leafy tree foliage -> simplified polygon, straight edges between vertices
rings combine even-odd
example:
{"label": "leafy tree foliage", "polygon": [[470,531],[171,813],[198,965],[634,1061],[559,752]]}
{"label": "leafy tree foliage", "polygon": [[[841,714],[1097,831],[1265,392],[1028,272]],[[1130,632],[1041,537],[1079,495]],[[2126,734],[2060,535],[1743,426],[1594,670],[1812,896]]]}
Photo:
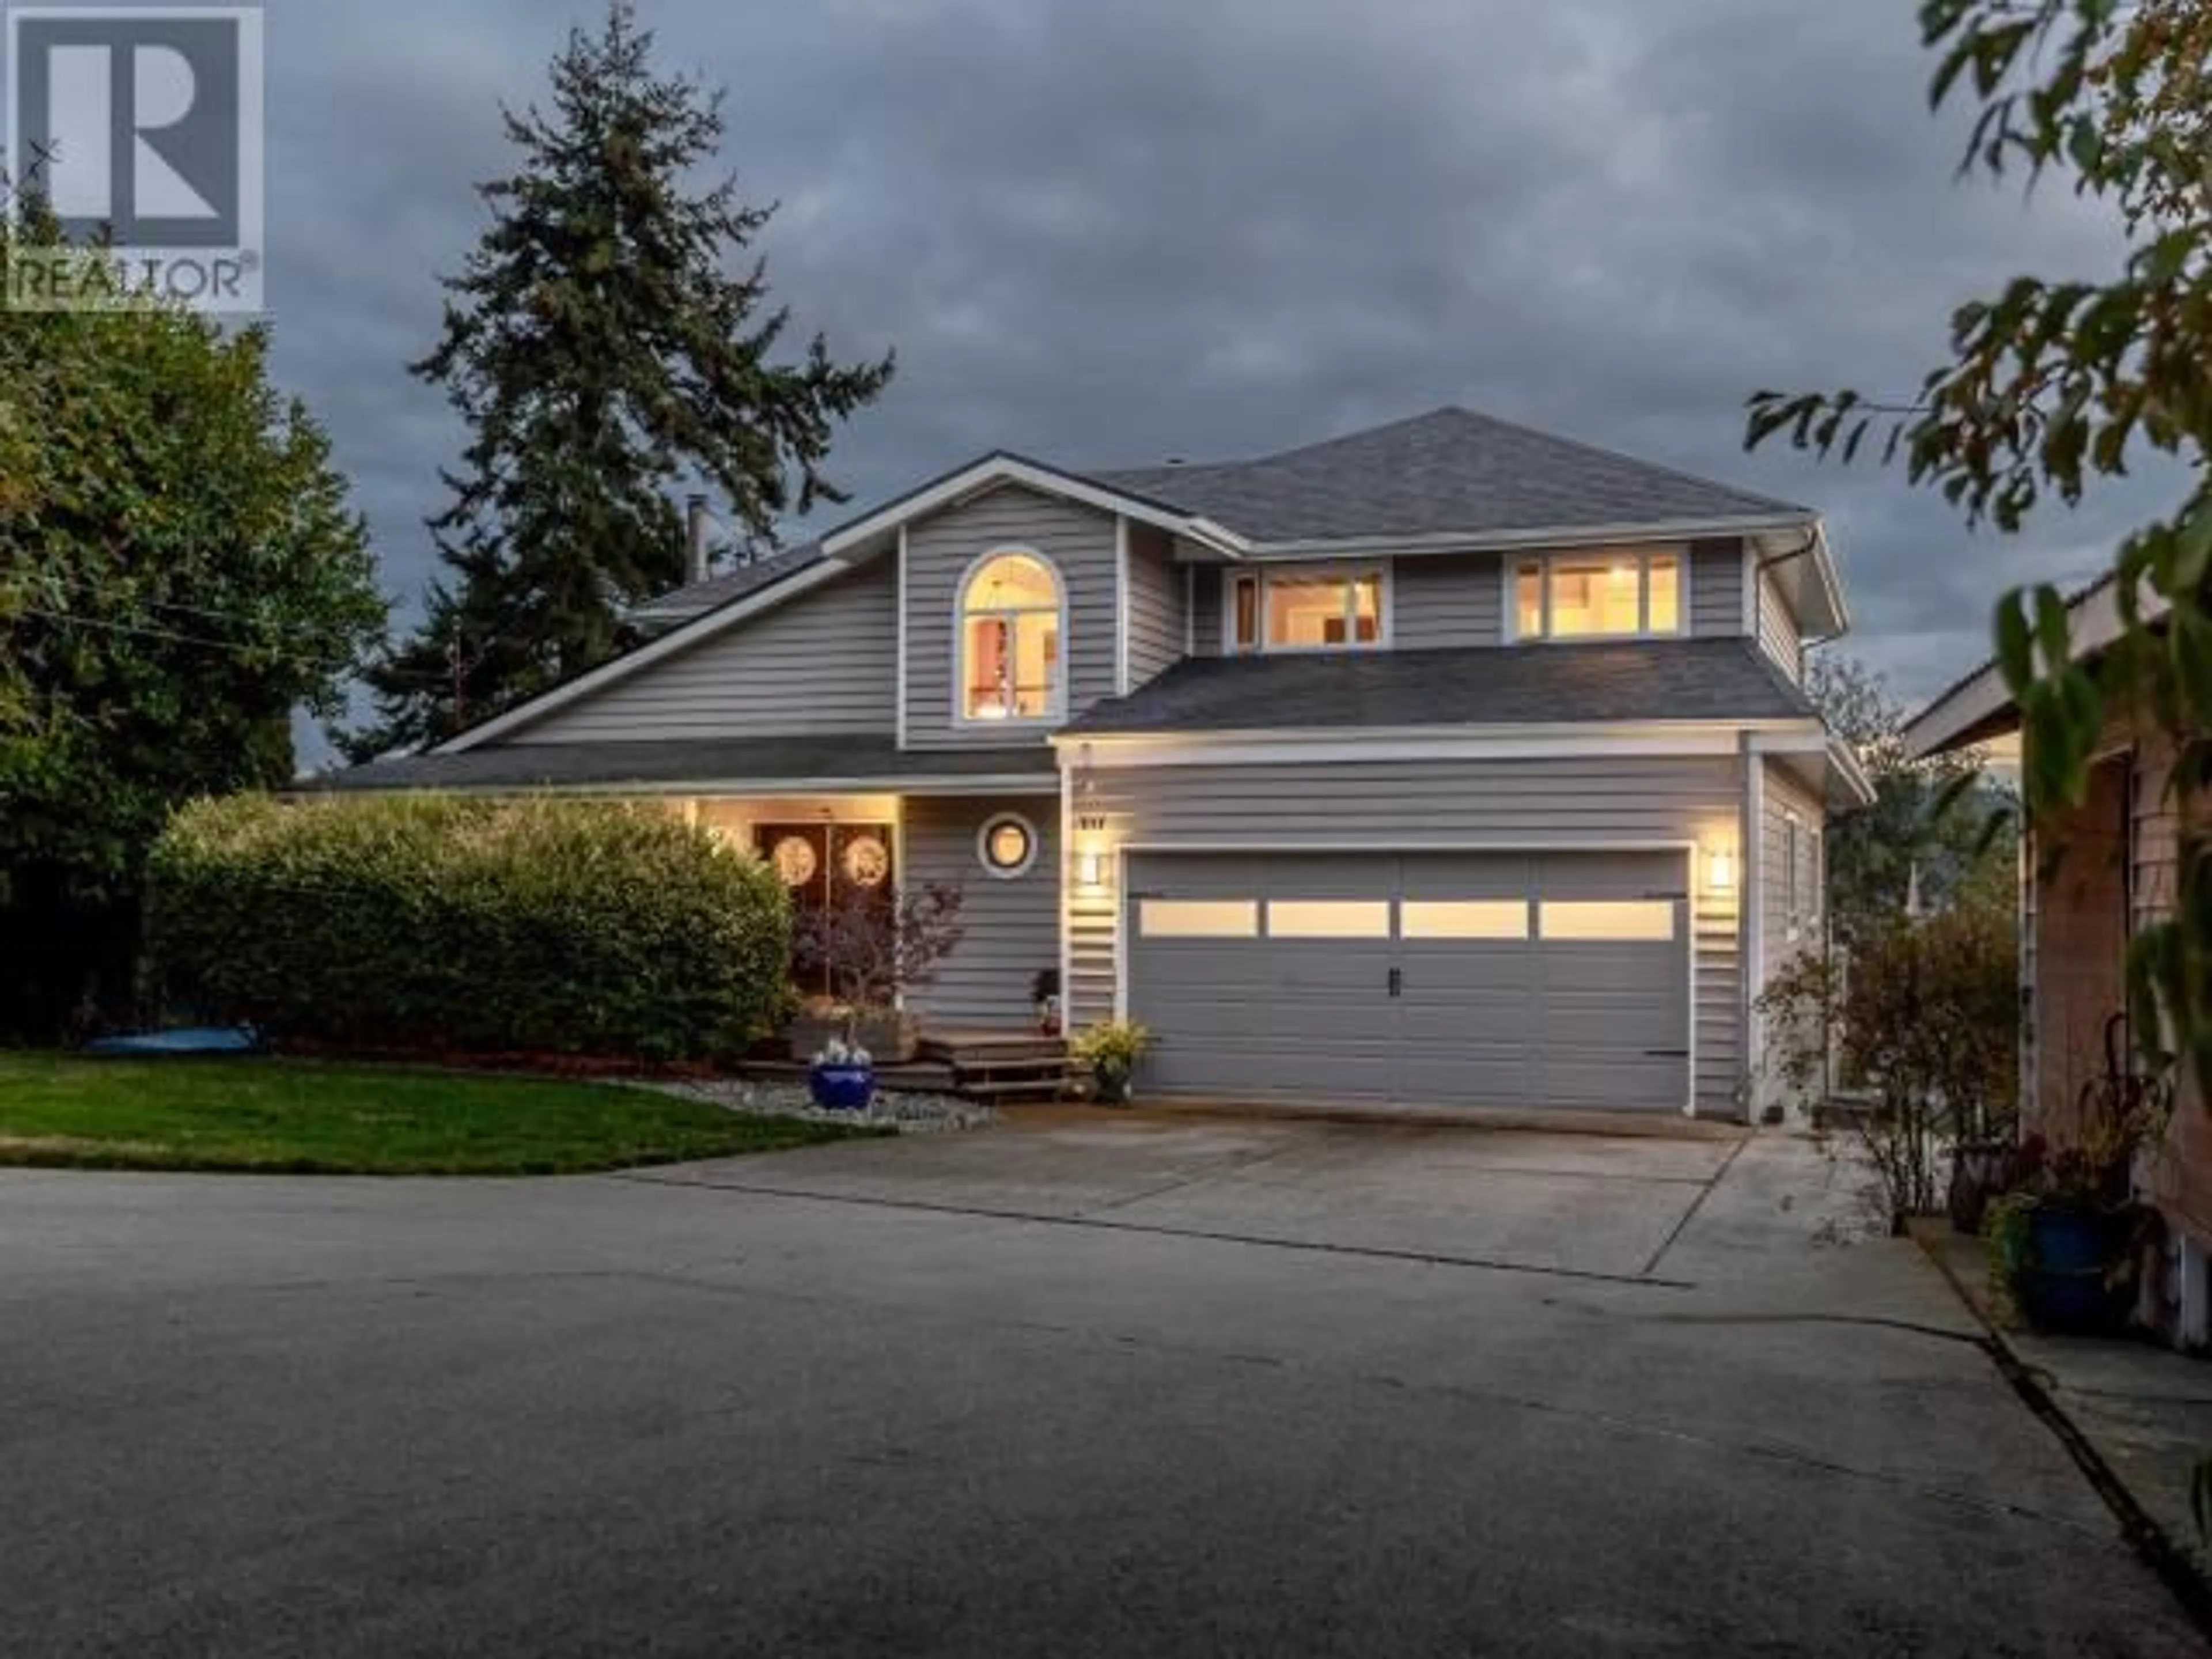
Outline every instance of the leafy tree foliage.
{"label": "leafy tree foliage", "polygon": [[[2148,452],[2174,457],[2187,465],[2186,495],[2119,546],[2112,574],[2126,632],[2118,648],[2094,664],[2075,657],[2063,598],[2048,586],[2006,596],[1995,619],[1998,658],[2022,708],[2028,739],[2024,782],[2033,809],[2074,808],[2087,799],[2092,757],[2111,712],[2140,708],[2177,746],[2173,788],[2194,797],[2212,780],[2212,477],[2204,465],[2212,430],[2212,9],[2195,0],[1923,0],[1924,40],[1938,55],[1932,101],[1971,100],[1978,112],[1965,168],[2044,185],[2056,178],[2114,212],[2120,231],[2115,267],[2098,281],[2020,276],[1999,292],[1960,306],[1951,321],[1952,360],[1932,369],[1911,404],[1889,406],[1861,392],[1753,398],[1750,441],[1786,433],[1796,445],[1851,459],[1869,438],[1975,520],[2015,532],[2050,498],[2070,506]],[[2200,821],[2184,820],[2172,920],[2142,932],[2130,957],[2139,1035],[2159,1051],[2172,1042],[2200,1082],[2212,1074],[2212,849]]]}
{"label": "leafy tree foliage", "polygon": [[1892,1225],[1939,1207],[1945,1153],[1954,1139],[1980,1140],[2010,1118],[2017,1108],[2017,918],[2011,895],[1982,889],[1964,893],[1946,908],[1922,919],[1893,911],[1869,921],[1848,953],[1806,952],[1774,976],[1757,1005],[1771,1036],[1765,1062],[1795,1096],[1817,1103],[1836,1037],[1843,1075],[1868,1081],[1880,1091],[1880,1110],[1852,1120],[1850,1131],[1881,1184]]}
{"label": "leafy tree foliage", "polygon": [[[105,969],[102,994],[118,996],[117,962],[99,960],[94,940],[126,956],[133,901],[148,849],[174,805],[193,796],[284,782],[293,772],[290,720],[299,708],[334,714],[344,682],[381,633],[384,619],[364,530],[315,420],[268,382],[268,337],[257,328],[229,332],[177,309],[96,313],[0,311],[0,1029],[34,1024],[83,993],[85,975]],[[0,230],[0,261],[26,245],[59,246],[58,228],[33,208],[21,225]]]}
{"label": "leafy tree foliage", "polygon": [[1826,842],[1828,911],[1838,942],[1847,949],[1905,914],[1915,891],[1929,909],[1948,908],[1972,892],[2010,894],[2015,877],[2018,840],[2010,797],[1984,779],[1980,756],[1960,754],[1922,762],[1911,757],[1902,736],[1908,715],[1882,676],[1856,659],[1821,652],[1808,666],[1807,690],[1833,731],[1852,747],[1876,790],[1874,806],[1832,823]]}
{"label": "leafy tree foliage", "polygon": [[757,259],[732,275],[726,262],[748,251],[775,211],[740,203],[732,179],[696,194],[686,179],[716,155],[725,131],[721,96],[684,77],[657,76],[628,0],[617,0],[596,36],[575,30],[552,66],[552,110],[507,114],[507,134],[522,155],[518,171],[482,187],[493,222],[448,291],[441,339],[412,372],[444,388],[472,433],[459,470],[445,474],[452,504],[431,523],[447,575],[433,586],[422,630],[368,679],[379,695],[381,724],[348,742],[357,756],[436,740],[596,665],[615,652],[622,609],[683,580],[683,525],[670,490],[682,480],[702,476],[723,495],[742,533],[755,545],[772,544],[781,517],[844,495],[823,471],[836,424],[875,398],[890,379],[892,360],[841,367],[817,333],[794,362],[774,361],[789,325],[787,308],[769,309],[765,264]]}

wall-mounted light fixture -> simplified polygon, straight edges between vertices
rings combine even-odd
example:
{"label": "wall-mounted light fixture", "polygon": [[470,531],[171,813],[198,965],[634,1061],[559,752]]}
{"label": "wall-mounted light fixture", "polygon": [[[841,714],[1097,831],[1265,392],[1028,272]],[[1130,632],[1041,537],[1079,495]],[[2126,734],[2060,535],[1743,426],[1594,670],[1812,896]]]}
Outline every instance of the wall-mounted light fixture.
{"label": "wall-mounted light fixture", "polygon": [[1724,894],[1735,892],[1737,884],[1736,856],[1734,848],[1723,846],[1709,849],[1705,856],[1705,875],[1707,887],[1715,893]]}
{"label": "wall-mounted light fixture", "polygon": [[1103,816],[1084,816],[1076,820],[1075,879],[1079,887],[1088,891],[1096,891],[1104,885],[1104,840],[1108,822]]}

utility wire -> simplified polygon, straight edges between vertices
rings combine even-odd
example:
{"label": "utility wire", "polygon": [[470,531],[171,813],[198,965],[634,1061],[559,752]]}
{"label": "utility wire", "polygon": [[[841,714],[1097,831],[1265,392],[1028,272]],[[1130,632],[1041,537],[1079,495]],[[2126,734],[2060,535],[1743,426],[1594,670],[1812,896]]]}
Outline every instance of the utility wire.
{"label": "utility wire", "polygon": [[[65,625],[187,645],[241,655],[256,654],[305,666],[321,666],[319,661],[297,652],[256,646],[244,641],[225,640],[26,605],[15,613]],[[420,675],[410,672],[408,678],[442,684],[443,675]]]}

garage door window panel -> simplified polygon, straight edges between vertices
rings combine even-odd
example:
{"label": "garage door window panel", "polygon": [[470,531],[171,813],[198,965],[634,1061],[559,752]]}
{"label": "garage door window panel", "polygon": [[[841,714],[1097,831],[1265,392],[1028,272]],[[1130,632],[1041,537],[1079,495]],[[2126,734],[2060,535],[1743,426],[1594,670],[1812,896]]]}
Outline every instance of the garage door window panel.
{"label": "garage door window panel", "polygon": [[1525,942],[1530,936],[1529,904],[1521,900],[1449,900],[1407,899],[1401,905],[1401,937],[1409,941],[1469,941]]}
{"label": "garage door window panel", "polygon": [[1146,898],[1139,902],[1139,927],[1144,937],[1157,939],[1256,939],[1261,937],[1259,902],[1255,900]]}
{"label": "garage door window panel", "polygon": [[1271,939],[1291,940],[1388,940],[1390,937],[1390,905],[1385,901],[1312,900],[1272,900],[1268,906],[1268,934]]}
{"label": "garage door window panel", "polygon": [[1545,942],[1668,942],[1679,937],[1676,906],[1672,901],[1546,901],[1539,905],[1539,931]]}

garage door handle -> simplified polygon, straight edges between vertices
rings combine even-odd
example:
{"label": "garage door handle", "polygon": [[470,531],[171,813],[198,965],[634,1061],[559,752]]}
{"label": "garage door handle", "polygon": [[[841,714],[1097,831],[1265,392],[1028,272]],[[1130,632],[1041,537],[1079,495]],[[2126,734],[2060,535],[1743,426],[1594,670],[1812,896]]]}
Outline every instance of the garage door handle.
{"label": "garage door handle", "polygon": [[1388,981],[1389,995],[1395,1000],[1402,996],[1403,979],[1402,969],[1394,967],[1389,970]]}
{"label": "garage door handle", "polygon": [[1690,1051],[1686,1048],[1668,1048],[1664,1049],[1648,1049],[1644,1053],[1646,1058],[1687,1059],[1690,1057]]}

